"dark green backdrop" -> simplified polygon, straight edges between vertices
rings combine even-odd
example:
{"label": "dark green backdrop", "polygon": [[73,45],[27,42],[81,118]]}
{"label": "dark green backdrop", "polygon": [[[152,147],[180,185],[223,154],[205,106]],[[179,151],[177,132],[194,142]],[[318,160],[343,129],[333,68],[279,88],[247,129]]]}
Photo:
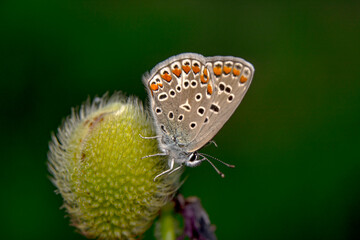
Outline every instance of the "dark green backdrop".
{"label": "dark green backdrop", "polygon": [[185,171],[188,179],[180,191],[186,196],[195,195],[201,198],[220,239],[356,239],[360,225],[360,159],[359,155],[360,139],[360,74],[359,70],[360,44],[360,4],[355,2],[333,1],[316,2],[240,1],[153,1],[124,3],[115,1],[7,1],[0,2],[1,156],[1,187],[0,210],[2,239],[85,239],[75,232],[60,207],[62,199],[53,192],[54,188],[47,178],[46,155],[51,131],[55,131],[72,106],[80,105],[87,97],[120,90],[130,95],[139,96],[144,102],[147,96],[141,81],[142,74],[170,56],[184,52],[197,52],[206,56],[219,55],[239,56],[253,63],[256,69],[252,86],[237,111],[215,138],[219,147],[206,147],[205,152],[237,165],[234,170],[219,166],[226,173],[226,179],[221,179],[208,164]]}

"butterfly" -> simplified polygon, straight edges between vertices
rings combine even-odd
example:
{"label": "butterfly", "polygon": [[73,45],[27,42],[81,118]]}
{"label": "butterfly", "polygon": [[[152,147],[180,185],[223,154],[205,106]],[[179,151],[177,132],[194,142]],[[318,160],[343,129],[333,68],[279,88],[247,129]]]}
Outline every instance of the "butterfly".
{"label": "butterfly", "polygon": [[[195,53],[184,53],[172,57],[158,64],[148,73],[144,75],[143,82],[146,87],[150,101],[150,107],[156,129],[157,136],[141,138],[157,138],[161,152],[144,157],[161,156],[168,156],[169,169],[157,175],[153,180],[165,174],[170,174],[184,166],[194,167],[207,160],[220,175],[224,176],[207,157],[211,156],[197,151],[210,142],[231,116],[239,105],[252,82],[255,68],[250,63],[241,58],[226,56],[205,57]],[[212,157],[229,167],[235,167],[217,159]]]}

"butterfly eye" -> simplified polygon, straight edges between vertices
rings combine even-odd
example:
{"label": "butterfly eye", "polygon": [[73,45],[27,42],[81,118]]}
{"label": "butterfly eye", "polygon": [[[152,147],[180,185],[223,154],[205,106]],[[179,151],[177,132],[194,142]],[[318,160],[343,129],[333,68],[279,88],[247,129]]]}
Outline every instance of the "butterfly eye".
{"label": "butterfly eye", "polygon": [[197,154],[196,153],[192,153],[189,158],[189,159],[190,162],[194,162],[197,158]]}

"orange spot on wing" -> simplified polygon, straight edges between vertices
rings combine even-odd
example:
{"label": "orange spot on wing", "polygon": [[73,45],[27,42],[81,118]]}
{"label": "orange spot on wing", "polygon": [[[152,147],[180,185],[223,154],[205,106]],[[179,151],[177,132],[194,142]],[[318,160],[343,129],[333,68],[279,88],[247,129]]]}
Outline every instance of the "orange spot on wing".
{"label": "orange spot on wing", "polygon": [[150,86],[151,90],[154,91],[158,90],[158,86],[159,88],[158,84],[152,83]]}
{"label": "orange spot on wing", "polygon": [[181,73],[181,70],[178,68],[176,68],[171,71],[178,77],[180,77]]}
{"label": "orange spot on wing", "polygon": [[246,77],[242,76],[241,75],[240,81],[241,83],[245,83],[248,79]]}
{"label": "orange spot on wing", "polygon": [[203,83],[207,83],[208,81],[209,80],[204,78],[204,74],[203,73],[200,77],[201,82]]}
{"label": "orange spot on wing", "polygon": [[209,79],[208,77],[208,73],[206,67],[203,72],[203,74],[201,74],[200,79],[202,83],[207,83]]}
{"label": "orange spot on wing", "polygon": [[231,71],[231,67],[224,66],[224,69],[223,67],[225,74],[229,74]]}
{"label": "orange spot on wing", "polygon": [[187,65],[183,65],[182,68],[186,73],[187,75],[191,69],[191,67]]}
{"label": "orange spot on wing", "polygon": [[238,70],[234,68],[233,70],[233,74],[236,76],[239,76],[240,74],[240,70]]}
{"label": "orange spot on wing", "polygon": [[213,69],[214,73],[216,76],[220,76],[222,72],[222,71],[221,67],[217,66],[219,67],[214,67]]}
{"label": "orange spot on wing", "polygon": [[213,92],[212,86],[209,84],[207,86],[207,93],[211,95]]}
{"label": "orange spot on wing", "polygon": [[200,68],[197,66],[193,66],[192,69],[195,74],[198,74],[196,73],[200,72]]}
{"label": "orange spot on wing", "polygon": [[161,74],[161,78],[167,81],[168,82],[169,82],[173,79],[172,78],[168,73],[169,72],[165,72],[162,76]]}

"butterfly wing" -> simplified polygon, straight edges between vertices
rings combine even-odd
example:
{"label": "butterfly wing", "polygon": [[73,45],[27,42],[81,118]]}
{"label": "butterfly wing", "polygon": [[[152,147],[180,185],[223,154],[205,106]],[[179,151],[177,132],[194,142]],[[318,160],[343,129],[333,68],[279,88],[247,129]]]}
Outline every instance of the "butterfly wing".
{"label": "butterfly wing", "polygon": [[150,74],[143,79],[145,85],[148,91],[150,98],[150,105],[157,128],[158,135],[167,135],[173,142],[182,147],[187,151],[189,143],[197,136],[207,115],[209,115],[209,107],[215,95],[214,88],[214,79],[210,79],[211,73],[206,64],[206,60],[202,55],[191,53],[185,53],[170,58],[154,67]]}
{"label": "butterfly wing", "polygon": [[250,63],[240,58],[232,57],[208,57],[206,60],[206,64],[211,70],[211,76],[214,80],[215,88],[215,96],[209,100],[212,102],[208,104],[207,115],[208,121],[202,125],[196,136],[192,138],[189,146],[187,150],[191,152],[197,150],[203,146],[212,139],[228,120],[241,102],[247,91],[252,81],[255,69]]}

